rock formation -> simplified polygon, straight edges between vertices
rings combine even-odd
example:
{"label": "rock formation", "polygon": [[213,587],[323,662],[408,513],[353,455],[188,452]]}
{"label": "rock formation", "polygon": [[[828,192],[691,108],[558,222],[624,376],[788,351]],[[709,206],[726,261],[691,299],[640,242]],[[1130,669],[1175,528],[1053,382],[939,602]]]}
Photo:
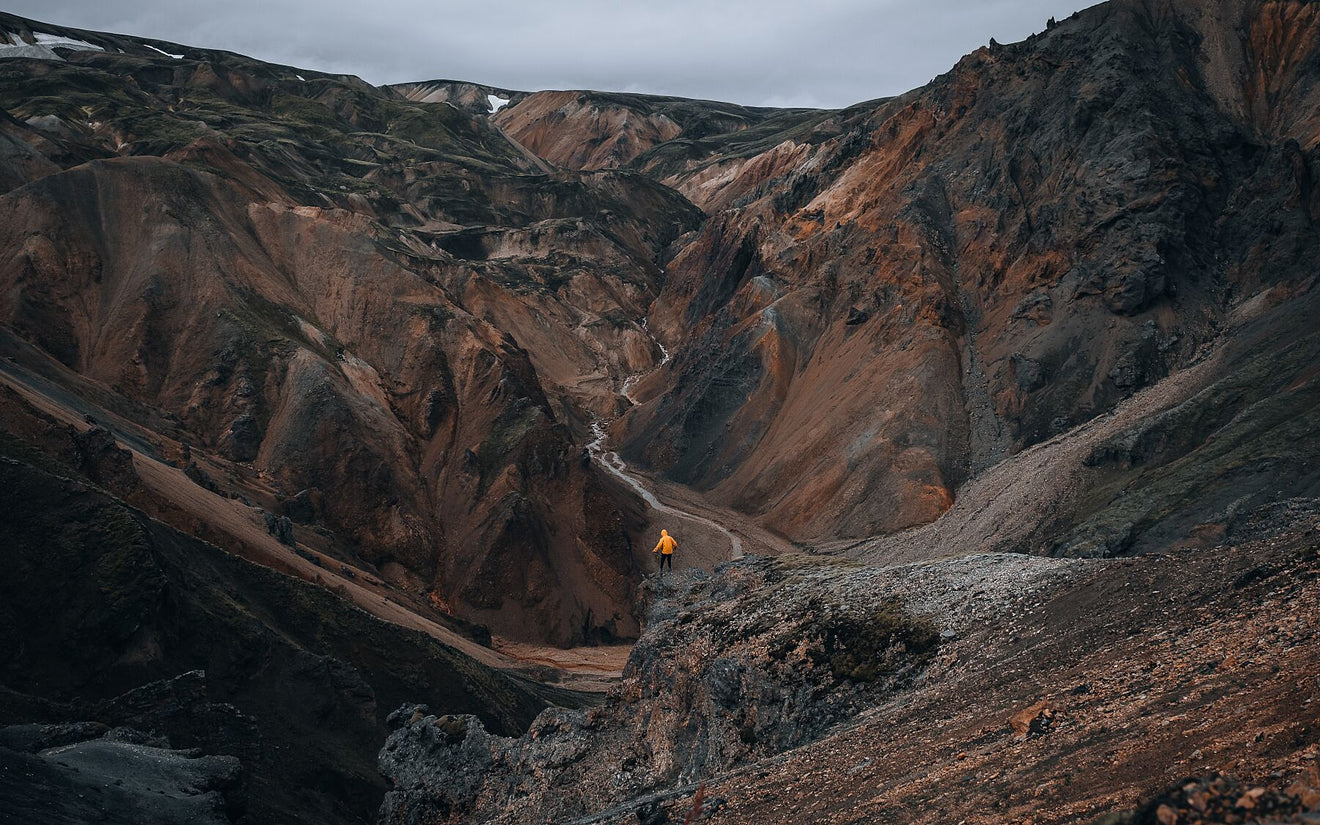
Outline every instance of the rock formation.
{"label": "rock formation", "polygon": [[492,736],[474,716],[434,715],[407,705],[391,717],[398,727],[381,753],[381,769],[394,787],[383,807],[384,822],[443,821],[504,822],[559,821],[597,811],[787,750],[817,739],[825,730],[917,678],[940,644],[935,626],[905,611],[902,599],[832,570],[785,561],[747,560],[711,581],[698,571],[662,587],[650,611],[647,633],[633,650],[621,684],[606,707],[575,711],[547,709],[519,740]]}

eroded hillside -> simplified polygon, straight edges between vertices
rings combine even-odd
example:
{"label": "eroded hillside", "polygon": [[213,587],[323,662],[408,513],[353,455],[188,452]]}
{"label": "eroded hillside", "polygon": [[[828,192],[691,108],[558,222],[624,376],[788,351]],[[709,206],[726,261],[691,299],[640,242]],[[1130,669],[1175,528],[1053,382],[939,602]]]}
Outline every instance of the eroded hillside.
{"label": "eroded hillside", "polygon": [[[633,391],[640,402],[623,427],[627,454],[797,539],[860,538],[929,523],[953,507],[961,485],[1002,460],[1112,411],[1123,399],[1196,362],[1224,341],[1280,367],[1279,381],[1308,384],[1313,355],[1275,359],[1306,338],[1314,304],[1317,197],[1316,6],[1304,3],[1116,2],[1093,8],[1022,43],[982,48],[928,86],[877,106],[854,107],[721,173],[746,178],[671,262],[649,325],[674,353],[672,362]],[[1287,481],[1303,491],[1315,482],[1313,469]],[[1306,427],[1298,449],[1313,455],[1315,428]],[[1268,115],[1259,103],[1266,85],[1271,91]],[[1192,444],[1160,446],[1180,454]]]}
{"label": "eroded hillside", "polygon": [[[73,407],[124,414],[150,429],[150,452],[182,465],[198,461],[218,490],[295,519],[301,540],[332,557],[371,569],[443,611],[520,638],[564,644],[637,635],[632,592],[639,575],[631,538],[642,526],[632,497],[580,456],[588,416],[614,414],[616,377],[648,367],[660,355],[640,321],[658,291],[666,244],[698,225],[701,214],[681,197],[637,174],[550,172],[485,120],[443,103],[415,103],[352,78],[307,74],[229,54],[105,35],[43,27],[87,45],[47,60],[3,59],[4,156],[3,337],[15,371],[43,376],[79,401]],[[11,37],[32,36],[26,20],[3,18]]]}
{"label": "eroded hillside", "polygon": [[[1241,821],[1271,813],[1305,822],[1319,804],[1315,630],[1320,469],[1320,193],[1320,4],[1298,0],[1112,0],[1009,46],[992,42],[922,89],[838,111],[782,110],[594,91],[524,92],[449,80],[385,87],[177,44],[67,29],[0,14],[0,432],[16,581],[2,670],[17,721],[54,724],[0,730],[0,758],[61,788],[79,785],[50,749],[71,746],[78,761],[155,747],[166,791],[193,774],[217,822],[241,816],[242,771],[251,771],[255,817],[369,818],[395,822],[680,822],[698,803],[716,821]],[[532,683],[566,678],[544,646],[636,640],[624,669],[595,673],[593,697]],[[662,521],[680,535],[680,570],[647,581],[651,532]],[[71,638],[88,649],[75,669],[53,654]],[[184,694],[154,717],[123,707]],[[306,740],[320,745],[286,761],[279,749]],[[273,697],[269,685],[288,677],[298,690]],[[188,762],[193,743],[220,761]]]}

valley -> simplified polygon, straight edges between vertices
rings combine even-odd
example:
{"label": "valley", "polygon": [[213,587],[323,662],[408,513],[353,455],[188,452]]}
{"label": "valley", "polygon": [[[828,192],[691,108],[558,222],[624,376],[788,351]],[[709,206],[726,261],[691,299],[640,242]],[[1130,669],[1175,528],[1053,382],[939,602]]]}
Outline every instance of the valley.
{"label": "valley", "polygon": [[[781,109],[608,91],[516,89],[439,79],[387,86],[199,46],[57,26],[0,12],[0,559],[0,822],[268,823],[1065,822],[1308,822],[1320,815],[1320,566],[1320,4],[1298,0],[1109,0],[1009,45],[991,41],[921,88],[837,110]],[[652,549],[663,526],[679,540],[674,569],[658,575]]]}

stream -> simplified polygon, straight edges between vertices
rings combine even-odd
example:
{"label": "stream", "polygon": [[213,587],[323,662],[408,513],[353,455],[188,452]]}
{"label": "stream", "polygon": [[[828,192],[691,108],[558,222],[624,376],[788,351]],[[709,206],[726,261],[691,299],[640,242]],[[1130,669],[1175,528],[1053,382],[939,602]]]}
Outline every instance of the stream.
{"label": "stream", "polygon": [[[599,421],[593,421],[591,428],[595,439],[587,445],[590,455],[612,474],[627,484],[654,510],[707,526],[724,535],[730,541],[730,559],[743,559],[743,549],[741,540],[729,530],[711,519],[672,507],[661,502],[658,498],[642,481],[630,472],[627,465],[616,452],[606,448],[607,434]],[[626,379],[619,393],[635,406],[639,403],[630,395],[632,386],[642,378],[663,367],[670,359],[670,353],[659,340],[651,336],[662,353],[662,360],[651,370],[633,375]]]}
{"label": "stream", "polygon": [[641,480],[631,474],[626,463],[620,457],[616,451],[606,449],[607,435],[599,422],[592,422],[592,430],[596,438],[587,445],[591,455],[612,474],[630,486],[650,507],[658,512],[671,514],[683,519],[710,527],[725,536],[730,541],[730,558],[735,560],[743,558],[743,549],[741,540],[729,530],[711,519],[672,507],[661,502]]}

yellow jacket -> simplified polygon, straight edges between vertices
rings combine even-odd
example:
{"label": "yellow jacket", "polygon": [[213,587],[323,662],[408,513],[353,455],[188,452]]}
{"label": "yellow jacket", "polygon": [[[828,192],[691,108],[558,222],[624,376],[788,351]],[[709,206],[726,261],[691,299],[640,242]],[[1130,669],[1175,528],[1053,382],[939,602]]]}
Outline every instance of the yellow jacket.
{"label": "yellow jacket", "polygon": [[672,555],[678,543],[662,528],[662,535],[659,542],[653,550],[653,552],[659,552],[663,555]]}

